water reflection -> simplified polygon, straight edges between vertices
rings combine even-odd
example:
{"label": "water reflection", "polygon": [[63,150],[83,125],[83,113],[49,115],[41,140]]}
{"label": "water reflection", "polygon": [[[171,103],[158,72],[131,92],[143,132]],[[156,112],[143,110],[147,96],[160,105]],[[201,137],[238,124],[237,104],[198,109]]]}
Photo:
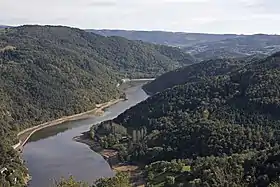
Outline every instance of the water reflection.
{"label": "water reflection", "polygon": [[65,132],[65,131],[74,127],[71,123],[65,123],[60,125],[59,125],[55,128],[48,128],[37,131],[38,132],[33,135],[32,135],[28,141],[29,143],[31,142],[35,142],[39,140],[44,139],[48,137],[57,135],[57,134]]}

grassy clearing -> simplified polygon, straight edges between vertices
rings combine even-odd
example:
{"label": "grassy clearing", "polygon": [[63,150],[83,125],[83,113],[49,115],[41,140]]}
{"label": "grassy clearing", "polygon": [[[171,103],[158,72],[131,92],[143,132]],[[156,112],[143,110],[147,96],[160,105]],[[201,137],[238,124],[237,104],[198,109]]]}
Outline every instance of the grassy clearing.
{"label": "grassy clearing", "polygon": [[183,166],[182,171],[185,172],[190,172],[191,170],[191,166]]}

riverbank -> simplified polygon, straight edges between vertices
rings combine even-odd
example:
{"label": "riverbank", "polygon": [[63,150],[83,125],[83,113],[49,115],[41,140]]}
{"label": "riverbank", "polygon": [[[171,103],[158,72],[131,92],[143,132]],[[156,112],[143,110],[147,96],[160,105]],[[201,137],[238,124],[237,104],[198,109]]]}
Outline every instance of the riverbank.
{"label": "riverbank", "polygon": [[15,149],[21,149],[27,142],[32,135],[33,134],[38,131],[48,127],[54,126],[69,121],[73,121],[88,118],[94,115],[99,116],[103,115],[105,109],[119,102],[125,100],[123,99],[116,99],[97,105],[96,106],[94,109],[81,113],[69,116],[67,116],[48,122],[29,128],[22,131],[18,133],[19,141],[20,142],[12,147]]}
{"label": "riverbank", "polygon": [[[118,155],[118,151],[111,149],[103,149],[99,143],[95,141],[90,138],[89,132],[85,132],[80,135],[73,138],[74,141],[85,144],[93,151],[101,155],[107,162],[110,166],[113,171],[116,172],[124,172],[129,174],[130,178],[131,184],[136,187],[144,187],[146,183],[144,176],[144,172],[143,167],[136,165],[131,164],[129,163],[125,163],[119,162]],[[155,80],[153,79],[144,79],[137,82],[128,80],[122,82],[126,82],[126,84],[121,84],[122,88],[121,89],[125,90],[130,87],[132,87],[139,84],[139,82],[143,84],[147,83],[147,81]]]}
{"label": "riverbank", "polygon": [[[75,141],[70,141],[76,136],[80,135],[84,132],[88,131],[90,127],[94,124],[113,119],[129,108],[144,100],[148,97],[144,91],[140,88],[147,82],[129,82],[120,85],[118,89],[122,89],[125,94],[125,102],[119,102],[115,105],[108,107],[106,111],[106,115],[95,117],[91,117],[87,119],[70,123],[71,128],[67,129],[68,123],[47,128],[36,132],[34,136],[35,141],[27,142],[26,146],[24,146],[23,157],[26,162],[26,166],[29,168],[29,172],[33,179],[29,183],[29,187],[35,187],[40,186],[44,187],[51,186],[52,184],[49,179],[54,179],[59,180],[59,176],[66,177],[71,173],[76,179],[90,183],[102,177],[111,177],[114,173],[113,169],[107,164],[105,159],[90,150],[87,145],[80,145]],[[97,107],[101,107],[98,104]]]}
{"label": "riverbank", "polygon": [[89,138],[88,132],[84,132],[82,135],[74,137],[73,140],[85,144],[90,147],[90,149],[99,154],[107,161],[111,168],[114,172],[124,172],[129,174],[130,178],[131,184],[136,187],[144,187],[145,185],[145,181],[144,176],[143,169],[137,165],[135,165],[127,163],[115,162],[114,160],[114,163],[110,162],[111,159],[115,160],[116,157],[118,157],[118,151],[111,149],[103,149],[99,144],[99,143]]}

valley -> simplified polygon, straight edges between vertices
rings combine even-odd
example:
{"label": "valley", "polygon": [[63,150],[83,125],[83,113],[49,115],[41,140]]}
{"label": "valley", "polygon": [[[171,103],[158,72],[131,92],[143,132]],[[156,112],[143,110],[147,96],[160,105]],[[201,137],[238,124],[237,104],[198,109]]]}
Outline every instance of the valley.
{"label": "valley", "polygon": [[83,31],[79,29],[60,26],[49,26],[27,25],[18,27],[5,28],[0,30],[0,96],[1,100],[0,107],[0,134],[2,138],[0,156],[0,167],[8,171],[6,175],[1,175],[0,183],[6,185],[13,184],[16,179],[18,185],[24,185],[27,171],[17,152],[13,149],[12,145],[18,145],[18,133],[39,124],[47,124],[51,121],[67,116],[88,111],[102,103],[121,98],[123,94],[121,89],[117,87],[123,78],[129,79],[153,77],[167,71],[192,63],[190,56],[176,48],[161,46],[140,42],[136,42],[116,37],[109,38]]}
{"label": "valley", "polygon": [[268,187],[279,186],[280,166],[279,140],[280,78],[280,39],[278,35],[256,35],[176,33],[151,31],[93,30],[84,30],[61,26],[26,25],[18,27],[0,28],[0,137],[0,165],[1,169],[0,186],[26,186],[28,176],[32,177],[27,186],[90,187],[114,187],[149,186],[164,187],[168,186],[219,187],[229,186],[238,187]]}

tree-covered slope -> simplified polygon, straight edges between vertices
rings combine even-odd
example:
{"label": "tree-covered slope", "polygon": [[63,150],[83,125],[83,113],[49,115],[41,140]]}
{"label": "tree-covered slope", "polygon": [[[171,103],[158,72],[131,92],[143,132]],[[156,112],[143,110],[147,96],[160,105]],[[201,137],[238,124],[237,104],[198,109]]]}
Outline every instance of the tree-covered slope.
{"label": "tree-covered slope", "polygon": [[53,118],[64,115],[80,112],[93,107],[97,103],[103,102],[118,96],[118,91],[116,88],[117,81],[121,74],[123,76],[127,73],[134,77],[153,77],[160,73],[192,62],[188,59],[188,55],[175,48],[146,44],[142,42],[135,42],[127,40],[123,38],[113,37],[108,38],[76,29],[64,27],[38,26],[22,26],[24,27],[11,28],[1,31],[0,35],[1,41],[0,45],[1,79],[0,83],[3,115],[0,123],[5,124],[9,123],[21,126],[31,119],[36,123],[48,118]]}
{"label": "tree-covered slope", "polygon": [[116,87],[118,77],[95,58],[89,56],[90,52],[85,49],[89,49],[82,39],[78,30],[76,31],[69,28],[55,27],[26,26],[22,27],[9,29],[0,34],[1,47],[0,58],[1,68],[0,72],[1,76],[0,83],[2,113],[0,122],[2,127],[7,127],[9,124],[13,130],[21,129],[26,125],[38,124],[44,121],[66,115],[77,113],[92,108],[98,103],[106,101],[118,97],[118,91]]}
{"label": "tree-covered slope", "polygon": [[203,81],[189,83],[172,87],[149,98],[145,101],[128,110],[115,119],[114,121],[125,126],[144,126],[151,130],[161,128],[162,123],[152,123],[151,120],[157,120],[166,119],[170,117],[177,120],[183,116],[188,117],[192,122],[196,119],[220,120],[228,123],[245,125],[257,127],[260,123],[265,121],[265,126],[277,128],[278,116],[278,106],[279,90],[280,86],[279,82],[280,60],[278,53],[262,61],[256,62],[232,72],[214,77],[211,77]]}
{"label": "tree-covered slope", "polygon": [[[111,100],[120,96],[120,92],[116,86],[120,79],[126,77],[154,77],[164,72],[192,63],[189,55],[176,48],[147,44],[143,42],[135,42],[119,37],[106,37],[86,32],[82,30],[72,28],[57,26],[24,26],[1,29],[0,33],[0,125],[0,137],[8,140],[2,141],[10,147],[13,143],[17,142],[15,134],[20,130],[33,125],[37,125],[43,122],[64,116],[82,112],[94,108],[96,104]],[[0,152],[4,159],[0,164],[0,169],[5,166],[11,169],[14,162],[11,163],[6,154],[15,154],[10,150]]]}
{"label": "tree-covered slope", "polygon": [[223,59],[216,59],[214,60],[205,61],[188,66],[177,69],[166,73],[158,77],[153,81],[143,86],[143,88],[146,92],[150,94],[154,94],[158,92],[161,92],[167,88],[171,88],[176,85],[179,85],[192,82],[196,82],[205,80],[215,76],[221,75],[225,75],[230,72],[237,69],[242,67],[251,60]]}
{"label": "tree-covered slope", "polygon": [[[278,177],[280,173],[279,160],[279,151],[276,151],[280,142],[279,136],[280,120],[279,116],[280,108],[279,102],[280,94],[280,55],[277,53],[267,58],[247,65],[238,69],[216,76],[205,78],[205,80],[178,85],[152,96],[145,101],[128,110],[112,121],[106,122],[92,129],[101,145],[118,149],[122,157],[131,161],[152,164],[146,168],[148,182],[154,185],[163,186],[169,184],[203,186],[266,186],[279,182]],[[128,142],[121,139],[124,135],[128,137]],[[270,152],[268,158],[266,153]]]}
{"label": "tree-covered slope", "polygon": [[[43,27],[37,26],[25,26],[10,29],[6,29],[2,32],[3,42],[1,46],[6,47],[5,45],[16,43],[18,47],[27,48],[34,44],[42,48],[56,47],[52,50],[54,51],[57,49],[66,49],[71,52],[82,53],[86,56],[92,58],[96,61],[121,72],[127,72],[131,73],[131,69],[135,70],[131,76],[137,77],[140,76],[153,76],[158,75],[166,70],[170,70],[170,69],[193,63],[191,56],[175,48],[154,45],[138,41],[132,41],[119,37],[106,37],[99,35],[82,31],[78,29],[63,27],[55,27],[47,26]],[[182,60],[179,62],[175,61],[178,58]]]}
{"label": "tree-covered slope", "polygon": [[179,85],[187,83],[194,82],[203,81],[213,77],[221,75],[225,75],[236,70],[241,68],[248,64],[252,63],[257,62],[265,58],[265,56],[259,55],[254,55],[240,58],[234,58],[236,59],[231,58],[215,59],[204,61],[180,68],[163,74],[158,77],[153,81],[143,86],[143,89],[149,94],[154,94],[158,92],[161,92],[166,89],[171,88],[176,85]]}

